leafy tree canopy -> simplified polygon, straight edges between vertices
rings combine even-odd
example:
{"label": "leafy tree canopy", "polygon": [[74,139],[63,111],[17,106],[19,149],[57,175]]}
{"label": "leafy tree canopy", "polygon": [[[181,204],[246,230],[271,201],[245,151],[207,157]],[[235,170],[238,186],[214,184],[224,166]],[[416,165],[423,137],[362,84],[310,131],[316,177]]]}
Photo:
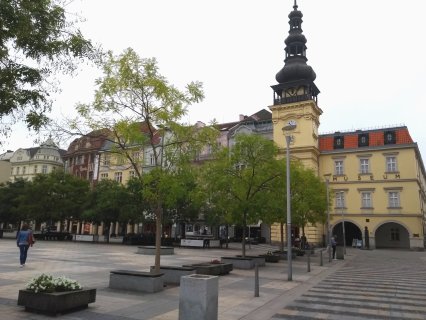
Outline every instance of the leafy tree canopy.
{"label": "leafy tree canopy", "polygon": [[29,128],[37,130],[49,121],[47,115],[51,108],[51,101],[49,101],[49,94],[54,88],[51,81],[46,81],[49,77],[59,71],[64,72],[71,72],[75,70],[76,62],[75,58],[93,57],[93,49],[90,41],[86,40],[75,26],[75,22],[68,19],[66,12],[66,2],[61,0],[0,0],[0,116],[1,122],[0,131],[5,137],[11,125],[17,121],[23,119]]}

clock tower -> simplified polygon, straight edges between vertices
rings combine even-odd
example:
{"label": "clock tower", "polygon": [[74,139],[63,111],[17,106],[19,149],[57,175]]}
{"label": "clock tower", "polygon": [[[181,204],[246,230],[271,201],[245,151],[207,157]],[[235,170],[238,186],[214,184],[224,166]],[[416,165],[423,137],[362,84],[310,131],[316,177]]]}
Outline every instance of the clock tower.
{"label": "clock tower", "polygon": [[271,86],[274,92],[274,96],[273,105],[269,107],[272,112],[273,130],[274,141],[278,145],[281,155],[285,155],[286,142],[283,129],[289,122],[296,123],[296,128],[291,132],[292,138],[291,147],[291,154],[300,160],[304,165],[313,169],[318,173],[318,159],[319,155],[318,136],[319,116],[323,113],[317,104],[317,96],[320,92],[314,83],[316,75],[312,67],[307,64],[306,49],[306,40],[302,30],[302,12],[298,10],[298,6],[295,0],[294,9],[289,15],[289,22],[290,28],[288,37],[285,40],[285,55],[284,66],[276,75],[276,79],[278,84]]}

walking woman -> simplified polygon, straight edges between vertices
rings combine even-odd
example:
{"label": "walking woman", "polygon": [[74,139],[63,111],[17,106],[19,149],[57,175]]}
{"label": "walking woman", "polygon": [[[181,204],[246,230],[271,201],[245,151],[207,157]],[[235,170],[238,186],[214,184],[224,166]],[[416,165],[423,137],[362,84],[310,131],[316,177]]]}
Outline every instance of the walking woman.
{"label": "walking woman", "polygon": [[33,245],[34,242],[33,237],[31,230],[29,230],[28,224],[24,224],[19,232],[18,231],[17,238],[17,246],[19,247],[20,251],[20,266],[21,268],[25,266],[25,264],[29,247]]}

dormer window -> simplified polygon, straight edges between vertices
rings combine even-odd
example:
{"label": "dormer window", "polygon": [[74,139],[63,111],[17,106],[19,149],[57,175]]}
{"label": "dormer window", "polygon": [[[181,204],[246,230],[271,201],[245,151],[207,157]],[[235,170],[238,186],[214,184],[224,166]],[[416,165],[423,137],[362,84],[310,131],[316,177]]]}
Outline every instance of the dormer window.
{"label": "dormer window", "polygon": [[342,136],[335,136],[334,139],[334,149],[343,149],[344,147],[344,137]]}
{"label": "dormer window", "polygon": [[385,131],[384,134],[384,144],[396,144],[396,135],[395,131]]}
{"label": "dormer window", "polygon": [[369,144],[369,135],[364,133],[365,134],[359,134],[358,137],[358,147],[362,147],[370,145]]}

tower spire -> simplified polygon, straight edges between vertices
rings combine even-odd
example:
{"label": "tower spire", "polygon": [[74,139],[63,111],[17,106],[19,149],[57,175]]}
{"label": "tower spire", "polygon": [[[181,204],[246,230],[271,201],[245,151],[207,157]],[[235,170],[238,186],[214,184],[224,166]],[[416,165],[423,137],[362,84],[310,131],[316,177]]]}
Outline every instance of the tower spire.
{"label": "tower spire", "polygon": [[[302,12],[298,10],[297,0],[294,0],[293,10],[288,14],[290,27],[287,38],[285,40],[285,55],[284,66],[276,75],[276,80],[280,84],[272,87],[278,96],[274,99],[279,101],[277,103],[282,103],[286,101],[281,99],[288,97],[284,94],[287,89],[291,89],[293,93],[291,99],[286,102],[306,99],[309,95],[308,99],[315,99],[319,91],[313,82],[317,76],[312,68],[312,67],[307,64],[306,49],[307,51],[306,43],[307,41],[302,29],[303,16]],[[301,92],[304,97],[295,97],[294,92]]]}

